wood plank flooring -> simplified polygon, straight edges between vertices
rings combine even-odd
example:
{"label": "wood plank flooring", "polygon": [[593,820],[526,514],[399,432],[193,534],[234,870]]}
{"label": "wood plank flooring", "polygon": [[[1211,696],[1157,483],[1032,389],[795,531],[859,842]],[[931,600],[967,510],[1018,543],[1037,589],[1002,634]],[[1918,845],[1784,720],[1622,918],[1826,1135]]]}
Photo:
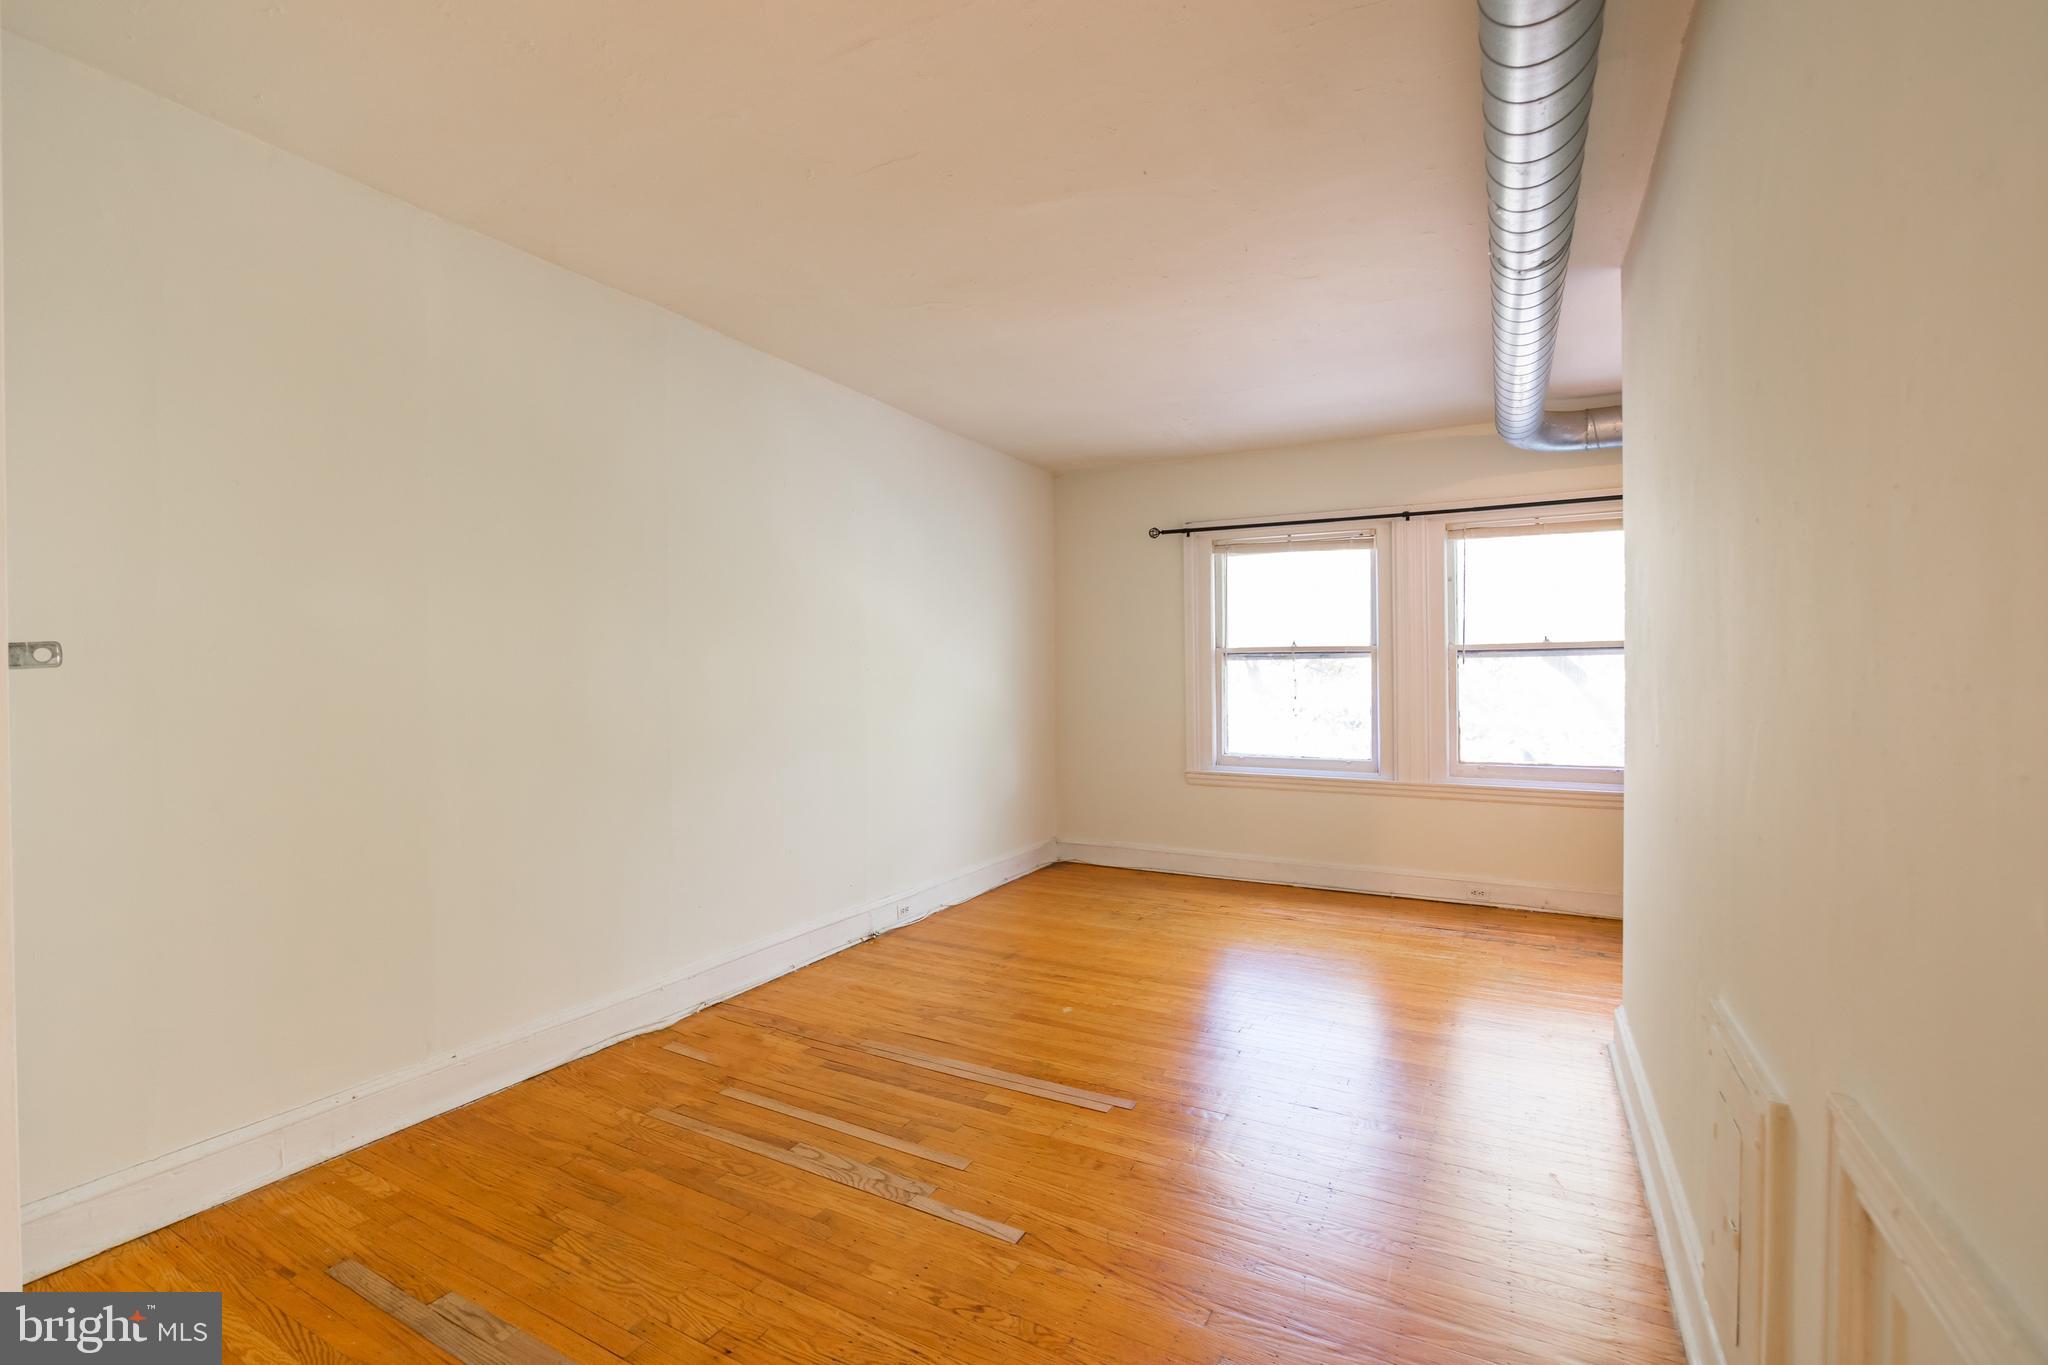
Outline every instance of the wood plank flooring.
{"label": "wood plank flooring", "polygon": [[[1609,922],[1061,865],[819,963],[657,1033],[630,1040],[57,1273],[32,1289],[222,1289],[228,1359],[256,1363],[486,1359],[443,1324],[493,1332],[502,1352],[583,1362],[1065,1362],[1414,1362],[1435,1365],[1657,1365],[1682,1362],[1660,1261],[1604,1049],[1619,991],[1620,927]],[[919,1199],[1022,1234],[1016,1242],[931,1215]],[[412,1327],[343,1281],[390,1288]],[[965,1169],[919,1163],[919,1151],[950,1153]],[[460,1348],[446,1355],[416,1325]]]}

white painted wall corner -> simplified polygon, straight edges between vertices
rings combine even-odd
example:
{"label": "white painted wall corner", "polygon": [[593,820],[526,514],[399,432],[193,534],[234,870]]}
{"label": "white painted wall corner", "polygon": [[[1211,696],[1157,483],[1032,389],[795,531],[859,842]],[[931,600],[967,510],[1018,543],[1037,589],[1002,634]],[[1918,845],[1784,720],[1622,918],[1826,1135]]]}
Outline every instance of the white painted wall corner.
{"label": "white painted wall corner", "polygon": [[1610,1054],[1668,1280],[1674,1314],[1690,1365],[1724,1365],[1724,1358],[1712,1326],[1702,1268],[1701,1241],[1683,1194],[1674,1159],[1645,1076],[1624,1007],[1615,1009],[1615,1035]]}
{"label": "white painted wall corner", "polygon": [[1058,859],[1095,865],[1356,892],[1395,897],[1487,905],[1616,919],[1622,918],[1621,895],[1617,892],[1524,881],[1456,877],[1404,869],[1288,860],[1130,843],[1062,839],[1058,843]]}
{"label": "white painted wall corner", "polygon": [[1048,840],[851,911],[832,912],[780,937],[760,941],[651,985],[540,1021],[519,1033],[453,1051],[107,1176],[36,1200],[22,1210],[23,1257],[27,1277],[32,1279],[622,1040],[649,1032],[862,941],[972,898],[1056,861],[1055,844]]}

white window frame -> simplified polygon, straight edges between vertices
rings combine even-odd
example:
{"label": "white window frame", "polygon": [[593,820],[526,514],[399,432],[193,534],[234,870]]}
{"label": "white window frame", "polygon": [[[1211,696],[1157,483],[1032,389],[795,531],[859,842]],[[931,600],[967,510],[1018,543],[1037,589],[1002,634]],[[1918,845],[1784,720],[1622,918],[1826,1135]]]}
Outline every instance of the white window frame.
{"label": "white window frame", "polygon": [[1459,605],[1452,547],[1455,532],[1470,529],[1530,530],[1575,525],[1590,527],[1619,524],[1622,520],[1620,502],[1548,512],[1471,515],[1450,514],[1426,519],[1425,533],[1432,563],[1439,565],[1443,590],[1441,605],[1429,615],[1435,630],[1428,653],[1428,695],[1442,698],[1442,705],[1429,708],[1431,718],[1441,729],[1430,736],[1431,781],[1566,788],[1622,788],[1624,768],[1569,765],[1467,763],[1458,756],[1457,657],[1462,653],[1542,654],[1546,653],[1625,652],[1625,641],[1546,641],[1491,645],[1460,645],[1450,636]]}
{"label": "white window frame", "polygon": [[[1618,493],[1613,500],[1545,511],[1534,509],[1494,514],[1456,510],[1424,517],[1376,512],[1291,533],[1283,527],[1252,531],[1193,531],[1185,536],[1187,778],[1191,783],[1379,793],[1519,803],[1611,807],[1620,805],[1626,772],[1621,769],[1464,764],[1455,761],[1455,669],[1451,635],[1452,590],[1448,531],[1454,527],[1618,520],[1622,513]],[[1217,649],[1221,544],[1265,541],[1280,544],[1364,533],[1374,538],[1378,595],[1375,635],[1376,765],[1230,757],[1223,754],[1221,727],[1222,653]],[[1600,496],[1613,490],[1590,490],[1558,497]]]}
{"label": "white window frame", "polygon": [[[1188,535],[1185,550],[1189,641],[1187,682],[1189,771],[1260,776],[1309,776],[1315,779],[1378,780],[1387,773],[1390,671],[1386,664],[1386,633],[1391,615],[1392,593],[1388,569],[1391,522],[1363,519],[1299,532],[1200,532]],[[1374,675],[1374,761],[1326,760],[1232,755],[1225,751],[1222,701],[1226,661],[1232,654],[1267,656],[1371,655]],[[1355,546],[1361,540],[1370,541],[1374,556],[1373,642],[1370,646],[1318,644],[1233,649],[1223,644],[1223,575],[1230,554]]]}

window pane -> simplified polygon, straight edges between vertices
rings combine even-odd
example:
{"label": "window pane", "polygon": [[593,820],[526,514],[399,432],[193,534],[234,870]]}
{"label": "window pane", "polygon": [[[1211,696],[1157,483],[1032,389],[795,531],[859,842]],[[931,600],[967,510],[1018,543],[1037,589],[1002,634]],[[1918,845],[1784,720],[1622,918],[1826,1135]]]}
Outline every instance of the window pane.
{"label": "window pane", "polygon": [[1487,764],[1532,764],[1620,768],[1624,760],[1624,658],[1619,650],[1552,654],[1476,654],[1459,656],[1457,681],[1459,752],[1462,762]]}
{"label": "window pane", "polygon": [[1374,663],[1371,655],[1227,656],[1225,663],[1224,706],[1224,752],[1235,756],[1315,759],[1366,762],[1374,761]]}
{"label": "window pane", "polygon": [[1231,648],[1289,646],[1369,645],[1374,643],[1374,552],[1368,542],[1334,548],[1224,552],[1224,643]]}
{"label": "window pane", "polygon": [[1566,532],[1550,530],[1524,535],[1490,535],[1455,541],[1462,629],[1457,643],[1500,644],[1623,640],[1623,532],[1617,528],[1594,531]]}

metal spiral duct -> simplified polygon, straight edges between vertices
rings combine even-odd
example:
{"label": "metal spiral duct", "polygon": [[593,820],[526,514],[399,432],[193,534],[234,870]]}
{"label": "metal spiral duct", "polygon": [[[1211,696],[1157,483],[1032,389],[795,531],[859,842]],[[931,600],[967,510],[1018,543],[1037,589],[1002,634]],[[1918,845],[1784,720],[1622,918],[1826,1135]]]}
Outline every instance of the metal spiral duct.
{"label": "metal spiral duct", "polygon": [[1496,428],[1504,439],[1523,449],[1546,451],[1586,450],[1621,445],[1622,409],[1618,406],[1581,411],[1545,411],[1544,406],[1566,278],[1602,29],[1604,0],[1479,0],[1491,264]]}

